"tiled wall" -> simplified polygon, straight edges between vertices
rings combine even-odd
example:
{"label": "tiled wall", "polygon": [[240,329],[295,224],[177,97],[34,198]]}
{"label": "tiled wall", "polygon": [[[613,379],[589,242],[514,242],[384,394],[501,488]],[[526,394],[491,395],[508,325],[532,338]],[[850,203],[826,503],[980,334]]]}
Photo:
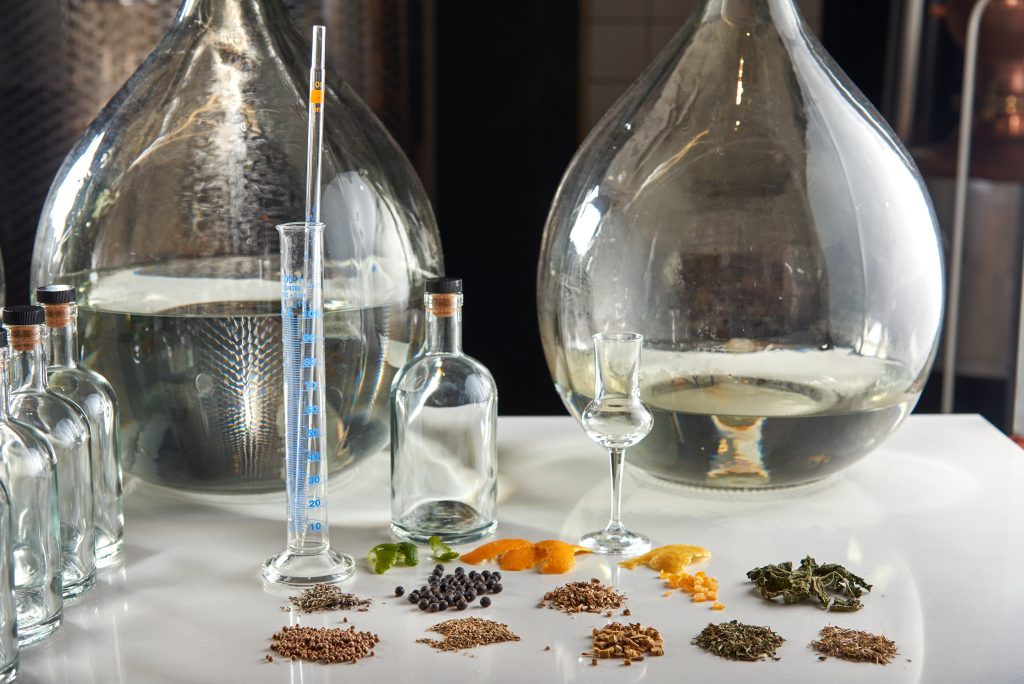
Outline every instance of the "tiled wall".
{"label": "tiled wall", "polygon": [[[654,58],[684,23],[699,0],[581,0],[581,110],[581,139],[629,85]],[[809,25],[816,31],[820,31],[823,0],[797,0]]]}

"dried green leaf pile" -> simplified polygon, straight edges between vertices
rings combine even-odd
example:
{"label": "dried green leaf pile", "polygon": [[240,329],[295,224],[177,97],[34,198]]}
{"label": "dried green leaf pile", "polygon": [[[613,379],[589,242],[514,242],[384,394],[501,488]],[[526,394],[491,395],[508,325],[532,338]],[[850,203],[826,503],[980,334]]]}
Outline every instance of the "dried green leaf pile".
{"label": "dried green leaf pile", "polygon": [[797,603],[806,599],[816,599],[823,609],[848,612],[858,610],[864,606],[859,599],[865,591],[871,591],[871,585],[841,565],[832,563],[820,565],[809,556],[802,560],[799,567],[794,570],[791,562],[763,566],[749,571],[746,576],[755,583],[763,598],[769,601],[781,595],[786,604]]}

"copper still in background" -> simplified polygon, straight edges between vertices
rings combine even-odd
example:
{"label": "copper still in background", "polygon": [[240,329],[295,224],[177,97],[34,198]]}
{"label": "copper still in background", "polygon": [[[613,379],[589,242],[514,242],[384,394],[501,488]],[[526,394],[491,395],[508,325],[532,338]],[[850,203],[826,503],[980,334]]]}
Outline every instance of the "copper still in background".
{"label": "copper still in background", "polygon": [[[957,392],[954,403],[955,411],[981,412],[999,427],[1008,430],[1013,399],[1024,238],[1024,4],[1018,0],[991,0],[981,22],[971,159],[968,181],[956,361]],[[947,258],[954,213],[957,137],[955,123],[958,118],[962,52],[970,13],[975,0],[904,0],[903,5],[903,65],[916,58],[916,73],[891,69],[903,94],[886,112],[908,144],[930,190],[946,238]],[[927,408],[937,409],[939,379],[936,374],[929,394],[937,400],[923,402]],[[911,29],[915,20],[920,22],[917,33]],[[946,362],[941,348],[939,365]]]}

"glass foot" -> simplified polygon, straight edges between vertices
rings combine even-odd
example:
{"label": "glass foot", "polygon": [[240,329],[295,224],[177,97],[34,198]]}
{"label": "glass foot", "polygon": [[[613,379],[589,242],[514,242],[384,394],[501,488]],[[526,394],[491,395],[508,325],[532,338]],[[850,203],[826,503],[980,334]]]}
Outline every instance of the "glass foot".
{"label": "glass foot", "polygon": [[262,577],[269,583],[291,586],[309,586],[319,583],[336,583],[349,579],[354,573],[354,561],[351,556],[335,551],[329,547],[322,551],[310,554],[300,554],[286,549],[279,554],[268,559],[261,568]]}
{"label": "glass foot", "polygon": [[651,546],[650,540],[646,536],[630,532],[626,530],[606,530],[585,534],[580,540],[580,544],[594,553],[622,555],[627,556],[641,554],[650,550]]}

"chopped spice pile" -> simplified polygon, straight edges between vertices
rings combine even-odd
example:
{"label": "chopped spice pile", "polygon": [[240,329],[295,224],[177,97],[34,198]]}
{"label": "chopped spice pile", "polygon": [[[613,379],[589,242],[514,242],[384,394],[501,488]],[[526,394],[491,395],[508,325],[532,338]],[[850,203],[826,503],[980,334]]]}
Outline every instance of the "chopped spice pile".
{"label": "chopped spice pile", "polygon": [[289,597],[291,604],[302,612],[307,613],[332,610],[357,608],[364,611],[371,603],[370,599],[358,597],[352,594],[346,593],[335,585],[319,583],[303,591],[302,594]]}
{"label": "chopped spice pile", "polygon": [[616,592],[610,587],[604,586],[597,578],[593,578],[588,582],[575,582],[564,585],[546,593],[540,603],[540,607],[547,607],[557,609],[568,613],[591,612],[596,613],[617,609],[624,605],[627,597]]}
{"label": "chopped spice pile", "polygon": [[575,565],[575,555],[581,553],[591,553],[588,549],[558,540],[547,540],[535,543],[522,539],[503,539],[489,542],[461,556],[461,560],[470,564],[477,564],[487,560],[497,559],[502,570],[514,571],[527,570],[539,565],[539,572],[549,574],[560,574],[570,571]]}
{"label": "chopped spice pile", "polygon": [[871,662],[884,665],[890,663],[898,652],[895,642],[881,635],[877,635],[862,631],[841,628],[834,626],[827,626],[820,631],[821,640],[810,643],[812,647],[821,654],[856,662]]}
{"label": "chopped spice pile", "polygon": [[722,610],[726,607],[718,601],[718,579],[708,575],[704,572],[700,571],[693,575],[683,572],[675,574],[662,571],[659,576],[665,580],[668,586],[682,591],[691,594],[695,603],[713,601],[712,610]]}
{"label": "chopped spice pile", "polygon": [[810,556],[803,559],[795,571],[791,563],[787,562],[755,568],[747,573],[747,577],[755,583],[763,598],[770,600],[782,595],[785,604],[797,603],[805,599],[817,599],[823,609],[837,611],[857,611],[863,606],[859,599],[863,592],[871,590],[871,585],[839,564],[819,564]]}
{"label": "chopped spice pile", "polygon": [[286,626],[273,635],[270,649],[293,661],[300,659],[328,664],[338,662],[354,663],[364,657],[375,655],[374,648],[380,638],[372,632],[360,632],[351,627],[347,629],[337,628],[321,628],[298,626]]}
{"label": "chopped spice pile", "polygon": [[776,649],[786,640],[767,627],[747,625],[734,620],[716,625],[709,623],[691,643],[700,647],[709,652],[724,658],[743,661],[754,661],[768,658],[779,660],[776,656]]}
{"label": "chopped spice pile", "polygon": [[515,641],[519,641],[520,637],[515,634],[504,624],[478,618],[464,618],[445,621],[428,628],[442,635],[445,639],[441,640],[425,638],[418,639],[416,643],[423,643],[443,651],[453,651],[467,649],[483,645]]}
{"label": "chopped spice pile", "polygon": [[702,547],[690,545],[674,544],[656,548],[643,555],[619,562],[620,566],[629,569],[633,569],[642,564],[647,566],[653,570],[665,573],[681,573],[687,566],[711,557],[711,552]]}
{"label": "chopped spice pile", "polygon": [[592,651],[582,653],[592,658],[592,664],[596,664],[597,659],[616,658],[624,659],[624,665],[630,665],[633,660],[643,660],[645,655],[660,656],[664,654],[664,643],[659,631],[651,627],[645,627],[638,623],[625,625],[615,622],[607,625],[602,630],[592,629]]}

